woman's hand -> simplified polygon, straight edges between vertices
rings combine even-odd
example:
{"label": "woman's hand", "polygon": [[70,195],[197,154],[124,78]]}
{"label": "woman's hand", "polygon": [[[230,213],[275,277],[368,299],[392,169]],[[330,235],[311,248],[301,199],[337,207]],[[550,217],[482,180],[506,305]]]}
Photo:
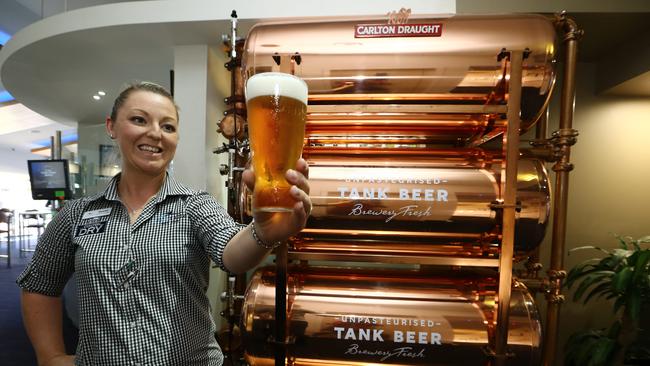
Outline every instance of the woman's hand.
{"label": "woman's hand", "polygon": [[[258,234],[263,241],[267,243],[271,243],[281,241],[285,241],[290,237],[300,232],[305,226],[312,209],[312,205],[309,195],[309,186],[308,181],[309,167],[307,163],[304,159],[300,158],[297,162],[294,170],[288,170],[285,176],[288,182],[293,185],[290,190],[291,196],[295,201],[292,211],[287,213],[271,213],[257,212],[253,214]],[[253,192],[255,181],[254,172],[250,169],[243,171],[243,180],[249,189]]]}
{"label": "woman's hand", "polygon": [[42,365],[43,366],[74,366],[74,364],[75,356],[71,355],[57,355],[45,361]]}

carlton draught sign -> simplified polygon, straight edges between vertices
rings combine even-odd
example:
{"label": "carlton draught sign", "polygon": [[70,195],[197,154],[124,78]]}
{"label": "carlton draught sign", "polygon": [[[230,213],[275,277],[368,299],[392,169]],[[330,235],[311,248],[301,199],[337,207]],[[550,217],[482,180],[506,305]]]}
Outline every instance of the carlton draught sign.
{"label": "carlton draught sign", "polygon": [[406,24],[412,10],[403,8],[397,11],[387,13],[388,21],[386,24],[359,24],[355,25],[355,38],[378,38],[401,37],[439,37],[442,33],[442,23],[436,23]]}
{"label": "carlton draught sign", "polygon": [[429,24],[404,24],[400,25],[388,24],[361,24],[355,26],[355,38],[375,38],[398,37],[439,37],[442,33],[442,24],[438,23],[431,23]]}

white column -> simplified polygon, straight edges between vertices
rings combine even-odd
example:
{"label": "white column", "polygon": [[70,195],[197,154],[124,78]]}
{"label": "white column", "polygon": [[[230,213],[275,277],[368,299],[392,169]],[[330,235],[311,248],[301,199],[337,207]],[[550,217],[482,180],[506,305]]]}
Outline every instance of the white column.
{"label": "white column", "polygon": [[208,45],[174,46],[174,98],[180,109],[179,136],[179,142],[173,164],[173,174],[181,183],[196,189],[203,190],[207,189],[207,183],[206,142],[207,107],[206,102],[208,75]]}
{"label": "white column", "polygon": [[[217,123],[223,111],[223,93],[218,85],[225,81],[229,83],[229,76],[223,67],[224,59],[216,54],[215,50],[210,50],[207,45],[174,46],[174,98],[180,109],[179,142],[173,164],[173,176],[188,187],[208,191],[226,208],[226,197],[223,177],[218,176],[219,163],[227,162],[227,157],[212,155],[212,150],[226,140],[216,132]],[[213,316],[218,329],[224,320],[219,314],[223,307],[218,295],[225,290],[226,274],[219,269],[211,269],[209,286],[207,293],[213,312]]]}

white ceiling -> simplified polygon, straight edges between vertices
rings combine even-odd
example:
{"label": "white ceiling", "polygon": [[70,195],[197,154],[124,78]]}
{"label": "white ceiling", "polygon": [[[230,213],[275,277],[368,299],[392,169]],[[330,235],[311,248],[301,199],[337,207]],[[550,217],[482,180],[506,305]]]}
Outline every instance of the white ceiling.
{"label": "white ceiling", "polygon": [[76,135],[76,126],[72,126],[64,125],[36,113],[19,103],[15,103],[0,107],[0,143],[0,147],[15,149],[35,149],[49,145],[50,140],[50,136],[55,136],[57,130],[62,131],[62,136]]}
{"label": "white ceiling", "polygon": [[[330,15],[383,14],[386,9],[396,9],[403,6],[411,7],[416,14],[454,12],[456,1],[403,0],[399,3],[393,0],[381,0],[350,2],[346,0],[330,0],[327,7],[315,0],[273,2],[254,0],[232,4],[211,0],[180,0],[130,2],[99,0],[58,0],[43,3],[39,0],[2,0],[0,10],[13,3],[39,19],[45,4],[67,4],[67,10],[91,5],[108,4],[69,11],[43,19],[20,32],[0,51],[0,85],[4,85],[19,101],[38,113],[58,123],[55,129],[74,129],[75,123],[88,124],[102,123],[117,92],[128,82],[139,80],[153,80],[169,87],[169,72],[174,66],[174,46],[201,44],[220,47],[221,35],[230,33],[229,15],[234,5],[240,15],[239,34],[245,34],[248,28],[261,18],[292,17],[308,14]],[[641,32],[649,26],[643,16],[631,14],[621,18],[618,26],[602,28],[602,18],[609,19],[605,13],[585,18],[586,39],[579,55],[593,58],[614,48],[629,34]],[[26,122],[22,130],[0,136],[0,144],[8,142],[26,143],[19,138],[31,138],[32,125]],[[99,90],[107,91],[107,95],[98,102],[91,98]],[[42,122],[44,117],[36,116],[33,125]],[[0,126],[8,119],[0,115]],[[447,11],[441,10],[440,6],[447,6]]]}

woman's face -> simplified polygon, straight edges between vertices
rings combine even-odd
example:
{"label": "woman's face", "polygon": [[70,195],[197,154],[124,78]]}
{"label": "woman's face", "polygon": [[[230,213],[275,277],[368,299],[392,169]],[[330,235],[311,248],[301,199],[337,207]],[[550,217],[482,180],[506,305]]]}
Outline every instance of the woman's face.
{"label": "woman's face", "polygon": [[178,127],[177,112],[173,102],[166,97],[149,91],[138,90],[131,93],[117,113],[115,122],[108,118],[106,124],[109,134],[114,137],[119,146],[122,156],[122,170],[144,173],[148,175],[156,176],[164,173],[175,153],[178,141]]}

